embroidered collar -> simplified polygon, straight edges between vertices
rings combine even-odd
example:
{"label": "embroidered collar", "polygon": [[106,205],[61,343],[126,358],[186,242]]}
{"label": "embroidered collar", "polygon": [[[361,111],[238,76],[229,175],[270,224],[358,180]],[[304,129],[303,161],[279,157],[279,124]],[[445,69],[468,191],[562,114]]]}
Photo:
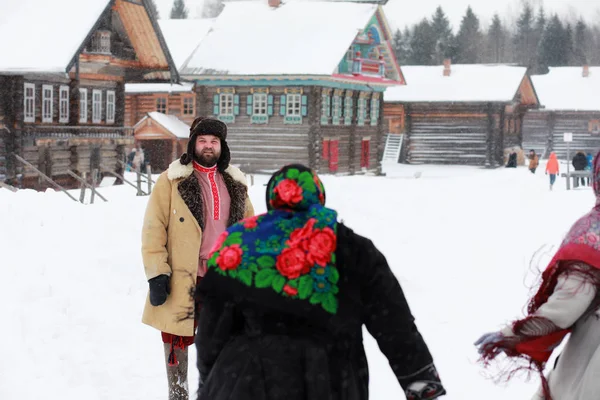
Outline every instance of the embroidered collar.
{"label": "embroidered collar", "polygon": [[195,161],[193,161],[193,165],[195,170],[199,172],[206,173],[212,173],[216,172],[217,168],[217,167],[216,163],[213,167],[210,167],[208,168],[201,165]]}

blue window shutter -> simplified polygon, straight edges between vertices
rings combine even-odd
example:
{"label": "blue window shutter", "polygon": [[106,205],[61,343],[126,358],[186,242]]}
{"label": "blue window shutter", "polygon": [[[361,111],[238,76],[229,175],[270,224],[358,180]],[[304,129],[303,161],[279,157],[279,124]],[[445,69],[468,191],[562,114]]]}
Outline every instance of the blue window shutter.
{"label": "blue window shutter", "polygon": [[302,116],[307,116],[307,97],[306,95],[302,95],[301,100],[301,106],[302,104],[301,110]]}
{"label": "blue window shutter", "polygon": [[252,115],[253,111],[253,95],[248,95],[247,98],[247,115]]}
{"label": "blue window shutter", "polygon": [[219,114],[219,100],[220,96],[217,94],[216,93],[213,97],[213,114],[216,116],[220,115]]}
{"label": "blue window shutter", "polygon": [[234,96],[233,94],[233,115],[240,115],[240,96],[239,94],[235,94]]}
{"label": "blue window shutter", "polygon": [[353,117],[353,100],[350,96],[350,98],[348,98],[349,106],[349,115],[347,116],[352,117]]}
{"label": "blue window shutter", "polygon": [[286,95],[281,95],[280,98],[280,114],[281,116],[285,116],[286,114],[286,104],[287,102]]}
{"label": "blue window shutter", "polygon": [[273,95],[268,95],[268,97],[267,102],[268,100],[267,109],[267,114],[270,116],[274,115],[273,114],[273,104],[274,98],[273,100]]}

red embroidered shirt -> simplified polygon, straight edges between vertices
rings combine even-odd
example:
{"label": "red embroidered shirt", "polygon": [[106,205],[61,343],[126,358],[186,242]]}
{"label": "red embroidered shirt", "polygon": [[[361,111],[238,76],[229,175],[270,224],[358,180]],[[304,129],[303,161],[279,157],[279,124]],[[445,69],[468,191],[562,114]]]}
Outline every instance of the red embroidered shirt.
{"label": "red embroidered shirt", "polygon": [[206,261],[211,250],[217,238],[227,227],[227,223],[229,218],[230,198],[228,191],[222,176],[218,171],[216,166],[209,168],[204,167],[194,161],[194,173],[198,179],[201,189],[203,209],[203,213],[205,225],[202,235],[202,239],[199,256],[199,261],[198,276],[204,276],[206,269]]}

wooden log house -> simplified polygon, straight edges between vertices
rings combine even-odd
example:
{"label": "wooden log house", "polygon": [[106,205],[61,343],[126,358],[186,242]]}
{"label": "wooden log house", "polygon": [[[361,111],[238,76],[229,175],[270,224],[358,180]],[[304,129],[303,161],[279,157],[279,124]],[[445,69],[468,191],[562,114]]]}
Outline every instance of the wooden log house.
{"label": "wooden log house", "polygon": [[[523,117],[526,111],[537,107],[539,103],[535,90],[524,67],[497,65],[453,65],[446,59],[443,66],[408,66],[402,67],[407,85],[388,89],[385,94],[384,114],[390,135],[405,135],[399,162],[414,164],[451,164],[496,167],[504,164],[508,152],[521,147],[521,129]],[[521,150],[520,163],[524,161]]]}
{"label": "wooden log house", "polygon": [[392,35],[382,8],[377,2],[325,1],[308,2],[292,0],[282,3],[276,0],[228,2],[209,33],[180,69],[182,79],[195,82],[198,95],[198,114],[216,117],[229,124],[228,141],[232,151],[232,162],[247,172],[270,172],[292,162],[303,163],[320,172],[337,174],[380,173],[385,131],[382,114],[383,92],[387,87],[404,83],[402,73],[395,59],[391,43]]}
{"label": "wooden log house", "polygon": [[577,151],[589,152],[595,155],[600,149],[600,67],[590,67],[586,65],[582,67],[552,67],[546,75],[533,75],[532,79],[539,95],[542,108],[538,110],[532,110],[525,115],[523,127],[523,145],[525,150],[533,149],[543,157],[547,157],[551,151],[555,151],[560,159],[567,159],[567,145],[563,140],[565,132],[571,132],[573,140],[570,144],[572,158]]}
{"label": "wooden log house", "polygon": [[125,82],[166,82],[178,80],[177,70],[155,20],[144,0],[19,0],[19,4],[3,9],[3,21],[0,25],[0,33],[4,39],[0,44],[0,86],[2,93],[0,100],[0,178],[21,187],[44,188],[48,185],[40,180],[36,172],[20,163],[13,155],[18,155],[60,184],[69,187],[79,186],[66,172],[71,170],[81,175],[103,167],[114,172],[123,170],[118,160],[124,160],[125,147],[133,144],[132,129],[125,126]]}

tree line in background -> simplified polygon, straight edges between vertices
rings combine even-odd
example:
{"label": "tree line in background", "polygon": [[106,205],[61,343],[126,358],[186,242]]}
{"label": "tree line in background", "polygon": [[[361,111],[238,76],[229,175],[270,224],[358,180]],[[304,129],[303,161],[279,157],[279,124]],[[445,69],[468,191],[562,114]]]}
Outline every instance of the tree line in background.
{"label": "tree line in background", "polygon": [[575,66],[600,64],[600,23],[590,26],[581,19],[573,24],[563,20],[557,15],[546,15],[543,7],[536,9],[525,3],[514,26],[507,26],[496,13],[489,27],[484,30],[480,20],[469,6],[455,35],[448,19],[440,5],[430,19],[424,19],[411,27],[396,30],[393,40],[395,54],[400,65],[442,65],[444,58],[450,58],[453,63],[471,64],[476,63],[512,63],[529,67],[533,73],[545,73],[550,66]]}
{"label": "tree line in background", "polygon": [[[204,5],[202,11],[202,18],[214,18],[218,16],[224,7],[223,0],[205,0]],[[186,8],[184,0],[174,0],[173,5],[170,12],[169,19],[184,19],[188,18],[189,10]],[[160,17],[156,4],[154,0],[147,0],[151,10],[157,18],[161,18]]]}

